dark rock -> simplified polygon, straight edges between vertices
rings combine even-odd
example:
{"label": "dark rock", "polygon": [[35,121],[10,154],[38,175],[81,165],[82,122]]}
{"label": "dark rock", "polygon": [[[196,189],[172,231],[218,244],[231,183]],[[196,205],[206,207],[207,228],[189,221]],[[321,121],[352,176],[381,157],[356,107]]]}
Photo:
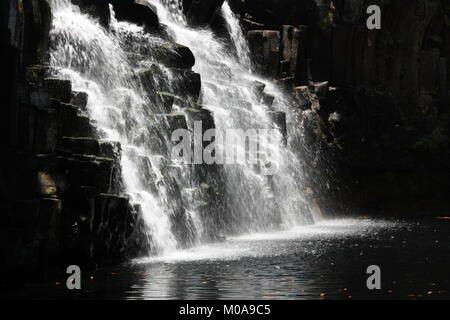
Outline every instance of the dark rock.
{"label": "dark rock", "polygon": [[257,71],[265,75],[274,77],[274,78],[278,77],[280,56],[280,32],[273,30],[256,30],[252,31],[249,31],[247,36],[249,43],[250,49],[254,57],[254,63],[257,69]]}
{"label": "dark rock", "polygon": [[215,127],[214,117],[211,111],[205,109],[199,110],[197,109],[188,108],[184,109],[185,114],[186,113],[190,128],[191,127],[192,127],[195,121],[201,123],[202,127],[202,134],[207,130],[212,129],[216,128]]}
{"label": "dark rock", "polygon": [[88,94],[84,92],[80,92],[74,91],[72,93],[72,97],[70,103],[71,104],[77,106],[80,110],[85,111],[86,111],[86,109],[88,101]]}
{"label": "dark rock", "polygon": [[45,79],[49,77],[51,74],[51,68],[47,66],[37,65],[31,65],[33,66],[28,66],[26,69],[26,81],[31,85],[42,86]]}
{"label": "dark rock", "polygon": [[[302,1],[294,0],[247,0],[243,1],[239,0],[230,0],[230,4],[234,10],[243,16],[246,15],[251,16],[253,21],[257,21],[269,25],[288,25],[311,24],[317,21],[318,11],[317,1],[311,0]],[[324,1],[324,5],[329,3],[328,1]]]}
{"label": "dark rock", "polygon": [[129,200],[127,198],[106,194],[99,194],[95,200],[95,213],[92,226],[93,232],[96,236],[94,240],[94,257],[97,259],[107,259],[111,261],[121,261],[121,255],[125,251],[127,224],[126,225],[127,220]]}
{"label": "dark rock", "polygon": [[110,0],[111,4],[112,3],[116,13],[116,18],[119,20],[124,20],[132,22],[141,25],[145,26],[148,31],[157,30],[159,27],[159,21],[156,8],[148,2],[141,0]]}
{"label": "dark rock", "polygon": [[169,84],[169,80],[168,76],[160,67],[155,64],[153,64],[149,69],[139,74],[140,80],[142,85],[144,89],[147,93],[149,100],[153,102],[152,109],[152,113],[170,113],[174,102],[174,99],[171,86]]}
{"label": "dark rock", "polygon": [[440,53],[438,49],[427,51],[421,51],[419,60],[420,64],[419,75],[420,88],[423,93],[429,93],[434,92],[437,86],[438,75],[440,64]]}
{"label": "dark rock", "polygon": [[152,49],[152,54],[155,59],[160,63],[169,68],[175,68],[188,69],[194,66],[195,62],[195,58],[192,52],[188,47],[179,44],[167,43],[160,46],[156,47]]}
{"label": "dark rock", "polygon": [[56,100],[52,100],[52,107],[57,110],[58,114],[58,121],[60,136],[63,137],[85,137],[89,138],[96,137],[98,133],[96,128],[88,116],[80,115],[78,107],[70,104],[62,103]]}
{"label": "dark rock", "polygon": [[59,172],[63,172],[62,176],[64,183],[64,188],[72,187],[87,186],[96,187],[101,192],[109,193],[112,183],[112,178],[114,174],[115,164],[113,159],[90,156],[75,155],[72,157],[59,157],[58,160]]}
{"label": "dark rock", "polygon": [[214,19],[217,13],[220,9],[224,1],[225,0],[193,0],[189,1],[189,5],[185,0],[185,8],[184,6],[186,16],[190,24],[198,25],[207,24],[211,23]]}
{"label": "dark rock", "polygon": [[171,133],[176,130],[181,129],[187,129],[187,126],[186,117],[183,113],[177,112],[172,112],[174,113],[166,114],[159,114],[155,115],[156,122],[157,121],[163,121],[165,122],[167,126],[167,130]]}
{"label": "dark rock", "polygon": [[200,96],[201,88],[201,78],[200,74],[196,73],[191,70],[183,69],[169,69],[173,76],[172,81],[172,87],[175,95],[183,98],[187,100],[189,104],[194,105],[198,102]]}
{"label": "dark rock", "polygon": [[82,12],[90,15],[94,17],[99,19],[101,25],[107,28],[109,27],[110,19],[111,14],[109,8],[109,4],[107,0],[72,0],[75,5],[79,6]]}
{"label": "dark rock", "polygon": [[48,108],[44,109],[36,109],[35,117],[34,131],[35,129],[34,138],[34,151],[38,153],[52,153],[55,151],[58,139],[59,132],[58,121],[58,115],[56,110]]}
{"label": "dark rock", "polygon": [[59,100],[64,103],[70,103],[72,96],[72,85],[70,81],[68,80],[63,80],[52,78],[48,78],[44,80],[43,84],[44,88],[48,90],[49,96],[54,99]]}
{"label": "dark rock", "polygon": [[328,81],[324,81],[326,82],[315,83],[311,86],[313,86],[313,91],[317,96],[319,99],[323,99],[326,98],[327,95],[329,90],[329,85]]}
{"label": "dark rock", "polygon": [[121,159],[122,149],[120,142],[101,140],[100,143],[99,148],[100,146],[99,152],[99,156],[102,157],[116,159]]}
{"label": "dark rock", "polygon": [[278,128],[284,139],[285,142],[287,138],[287,128],[286,113],[277,111],[271,111],[269,112],[268,113],[269,117],[274,124],[276,128]]}
{"label": "dark rock", "polygon": [[292,34],[291,57],[291,75],[294,76],[296,85],[304,85],[308,83],[308,70],[307,59],[308,27],[304,26],[294,27]]}
{"label": "dark rock", "polygon": [[261,102],[269,108],[272,106],[275,99],[276,98],[272,95],[265,93],[263,93],[262,97]]}
{"label": "dark rock", "polygon": [[311,108],[311,105],[312,97],[308,87],[306,86],[299,86],[301,87],[296,87],[294,90],[294,96],[297,102],[301,109],[305,110]]}
{"label": "dark rock", "polygon": [[68,137],[62,137],[62,147],[65,151],[73,154],[92,155],[98,156],[100,153],[100,144],[98,139],[92,138]]}

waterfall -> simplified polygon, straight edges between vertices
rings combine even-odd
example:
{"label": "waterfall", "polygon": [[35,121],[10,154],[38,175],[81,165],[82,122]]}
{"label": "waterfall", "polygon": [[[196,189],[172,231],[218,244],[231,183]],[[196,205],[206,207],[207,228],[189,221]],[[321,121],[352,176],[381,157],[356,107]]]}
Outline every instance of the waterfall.
{"label": "waterfall", "polygon": [[[218,39],[210,29],[197,29],[189,27],[182,12],[181,0],[147,0],[157,7],[160,21],[164,24],[175,41],[190,48],[197,60],[193,70],[202,76],[202,86],[201,103],[205,109],[212,111],[217,131],[224,136],[229,129],[237,128],[245,130],[278,128],[271,140],[268,152],[278,171],[272,176],[263,175],[258,166],[247,164],[225,165],[218,171],[224,192],[221,196],[226,219],[214,216],[206,217],[199,212],[195,203],[199,198],[199,188],[192,183],[193,172],[187,164],[168,163],[163,151],[170,143],[169,127],[167,121],[160,121],[157,116],[165,113],[163,103],[147,92],[142,73],[156,66],[158,72],[151,72],[152,81],[172,85],[166,80],[173,78],[172,71],[159,64],[152,54],[152,46],[160,46],[166,42],[161,36],[149,34],[136,24],[115,20],[113,7],[110,30],[103,28],[97,20],[86,14],[68,0],[52,0],[53,22],[51,33],[50,64],[60,78],[71,80],[73,90],[86,92],[90,97],[85,111],[99,130],[99,139],[120,142],[121,166],[123,185],[121,191],[134,204],[138,205],[148,227],[148,242],[153,249],[153,254],[163,254],[210,239],[207,234],[220,232],[232,234],[257,231],[267,231],[312,221],[309,213],[305,212],[300,165],[284,139],[281,128],[275,124],[269,113],[288,111],[290,107],[283,95],[272,82],[251,73],[250,54],[238,20],[226,2],[221,10],[237,52],[231,52],[225,40]],[[270,112],[260,96],[263,87],[276,98]],[[182,209],[183,228],[174,222],[180,215]],[[224,150],[225,146],[217,143],[217,150]],[[183,111],[180,106],[175,106],[176,110]]]}
{"label": "waterfall", "polygon": [[152,156],[151,147],[146,143],[152,139],[149,117],[148,102],[141,85],[134,75],[136,71],[127,56],[127,46],[121,36],[132,33],[137,40],[158,41],[145,35],[141,27],[112,19],[112,28],[115,32],[108,32],[94,19],[82,13],[79,8],[66,1],[55,0],[53,8],[53,26],[51,32],[52,48],[50,54],[50,63],[57,71],[60,77],[71,80],[74,90],[87,92],[89,96],[87,110],[91,118],[99,128],[104,139],[120,142],[122,147],[121,165],[125,191],[131,202],[139,205],[149,229],[149,239],[158,254],[176,249],[176,242],[171,231],[169,213],[164,207],[164,203],[169,201],[162,187],[158,188],[163,199],[159,202],[145,180],[150,176],[148,165],[155,171],[157,183],[163,181],[162,174],[158,170],[158,159]]}
{"label": "waterfall", "polygon": [[[289,102],[273,82],[250,73],[250,51],[238,19],[233,13],[226,0],[222,8],[222,14],[226,21],[228,31],[236,49],[236,53],[230,52],[229,45],[210,30],[205,28],[192,28],[188,26],[185,19],[181,19],[181,6],[168,6],[164,0],[146,0],[157,7],[161,22],[168,27],[177,42],[190,48],[196,57],[196,63],[193,69],[202,75],[202,104],[214,113],[217,130],[224,135],[227,129],[240,128],[245,130],[271,128],[274,124],[268,113],[287,112],[292,108]],[[255,171],[252,166],[224,166],[224,172],[229,213],[233,218],[234,222],[230,229],[235,232],[267,231],[282,226],[290,226],[312,221],[309,211],[305,210],[306,202],[302,196],[304,192],[302,183],[301,164],[288,145],[278,149],[282,136],[273,137],[272,148],[281,151],[270,160],[276,162],[277,174],[270,176],[265,176]],[[276,98],[270,109],[262,102],[254,85],[263,83],[268,93]],[[289,131],[288,135],[297,134]]]}

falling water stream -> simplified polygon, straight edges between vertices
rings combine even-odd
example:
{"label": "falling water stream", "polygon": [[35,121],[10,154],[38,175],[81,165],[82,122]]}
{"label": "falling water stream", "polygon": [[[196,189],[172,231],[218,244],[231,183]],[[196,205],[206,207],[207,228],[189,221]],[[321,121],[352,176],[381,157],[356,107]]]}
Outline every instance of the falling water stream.
{"label": "falling water stream", "polygon": [[[148,227],[148,241],[156,254],[166,254],[180,248],[200,243],[207,238],[206,234],[219,231],[219,225],[227,224],[220,230],[227,235],[276,230],[313,221],[303,198],[302,177],[298,160],[287,144],[283,143],[284,138],[280,130],[273,131],[268,150],[271,163],[276,166],[276,174],[269,176],[261,173],[253,164],[223,165],[219,173],[224,192],[222,196],[227,217],[226,221],[206,222],[193,203],[198,186],[192,184],[192,171],[188,165],[168,163],[161,148],[171,143],[164,133],[169,128],[154,115],[164,114],[164,106],[147,93],[140,74],[155,65],[163,76],[152,73],[153,81],[163,81],[172,77],[171,70],[161,65],[152,57],[151,48],[165,43],[161,36],[145,33],[143,27],[130,23],[116,21],[112,7],[110,30],[106,30],[97,20],[85,14],[68,0],[54,0],[51,56],[51,66],[56,70],[59,77],[71,80],[74,91],[88,92],[89,98],[86,112],[99,130],[101,139],[121,142],[121,169],[123,181],[122,193],[129,197],[131,203],[138,205]],[[147,0],[158,9],[159,18],[175,41],[190,48],[197,60],[193,70],[202,76],[202,90],[199,103],[213,114],[218,135],[225,135],[228,129],[253,130],[279,128],[269,117],[269,112],[286,112],[290,107],[277,87],[270,81],[252,74],[249,50],[238,20],[225,1],[222,10],[232,44],[220,38],[208,29],[196,29],[188,26],[178,1]],[[270,110],[261,100],[255,87],[257,83],[264,86],[266,91],[274,96],[275,100]],[[185,214],[185,230],[177,232],[172,219],[179,213],[180,207]],[[183,111],[181,107],[175,104],[174,111]],[[218,141],[216,149],[226,149]],[[155,147],[154,141],[160,139],[159,148]]]}
{"label": "falling water stream", "polygon": [[[88,116],[99,131],[99,139],[119,142],[122,148],[115,150],[120,159],[122,181],[119,185],[120,193],[138,207],[145,222],[149,251],[147,256],[125,264],[83,273],[83,290],[78,294],[58,284],[48,284],[28,291],[34,298],[39,297],[154,299],[263,299],[382,298],[449,297],[449,243],[450,227],[447,219],[402,220],[350,219],[322,220],[309,210],[304,194],[301,159],[296,156],[294,138],[300,134],[292,118],[292,106],[286,96],[273,82],[253,73],[249,50],[238,20],[225,0],[221,13],[229,34],[221,38],[208,28],[195,28],[188,25],[179,0],[146,0],[157,8],[160,21],[166,28],[166,35],[147,33],[140,25],[116,20],[112,6],[110,28],[106,29],[94,18],[84,13],[69,0],[52,0],[53,22],[51,37],[50,63],[56,77],[71,80],[74,91],[86,92],[89,96],[87,108],[79,111]],[[220,187],[220,207],[224,212],[204,212],[201,205],[206,187],[197,182],[191,165],[170,161],[167,155],[170,148],[170,125],[162,115],[178,116],[186,113],[178,101],[169,112],[161,100],[148,92],[146,80],[171,88],[174,71],[159,64],[152,54],[154,48],[167,45],[167,34],[174,41],[191,48],[196,60],[193,70],[202,76],[202,89],[198,104],[213,115],[217,133],[224,135],[230,129],[275,129],[268,150],[277,170],[274,175],[265,175],[256,165],[244,163],[219,165],[210,184]],[[383,290],[368,291],[366,285],[366,267],[372,264],[380,265],[383,272]],[[283,134],[283,128],[270,117],[275,111],[287,115],[287,140]],[[254,84],[275,98],[270,106],[262,100]],[[227,147],[217,139],[216,148],[223,151]]]}

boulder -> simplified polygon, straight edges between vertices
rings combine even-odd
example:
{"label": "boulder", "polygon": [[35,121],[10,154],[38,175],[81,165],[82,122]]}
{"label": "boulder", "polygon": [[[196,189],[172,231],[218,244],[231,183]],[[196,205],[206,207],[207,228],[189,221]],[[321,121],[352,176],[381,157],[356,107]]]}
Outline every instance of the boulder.
{"label": "boulder", "polygon": [[197,103],[199,99],[201,90],[201,78],[200,74],[193,72],[195,71],[184,69],[169,69],[172,74],[172,86],[174,94],[187,100],[190,105],[193,105]]}
{"label": "boulder", "polygon": [[167,43],[162,45],[151,48],[151,53],[154,58],[160,63],[169,68],[174,68],[189,69],[193,67],[195,63],[195,58],[191,50],[187,47],[179,44],[171,43]]}
{"label": "boulder", "polygon": [[90,15],[100,21],[101,25],[107,28],[109,27],[111,12],[110,14],[109,4],[107,0],[71,0],[75,5],[79,6],[82,12]]}
{"label": "boulder", "polygon": [[159,21],[156,8],[148,2],[143,0],[109,0],[113,5],[116,15],[117,20],[124,20],[132,22],[145,27],[149,31],[155,30],[159,28]]}

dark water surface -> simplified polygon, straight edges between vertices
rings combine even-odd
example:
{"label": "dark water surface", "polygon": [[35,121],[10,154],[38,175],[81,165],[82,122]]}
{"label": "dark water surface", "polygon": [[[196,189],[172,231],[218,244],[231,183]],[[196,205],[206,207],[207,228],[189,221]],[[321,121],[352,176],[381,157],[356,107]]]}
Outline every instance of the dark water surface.
{"label": "dark water surface", "polygon": [[[48,298],[115,299],[363,299],[450,299],[450,219],[429,219],[411,221],[354,219],[326,221],[313,226],[296,228],[288,231],[269,234],[256,234],[229,239],[221,243],[206,245],[156,258],[141,259],[116,267],[84,274],[81,291],[76,292],[65,290],[65,280],[43,286],[31,286],[21,295],[42,299]],[[369,265],[377,265],[381,268],[382,290],[369,291],[366,286],[366,270]]]}

